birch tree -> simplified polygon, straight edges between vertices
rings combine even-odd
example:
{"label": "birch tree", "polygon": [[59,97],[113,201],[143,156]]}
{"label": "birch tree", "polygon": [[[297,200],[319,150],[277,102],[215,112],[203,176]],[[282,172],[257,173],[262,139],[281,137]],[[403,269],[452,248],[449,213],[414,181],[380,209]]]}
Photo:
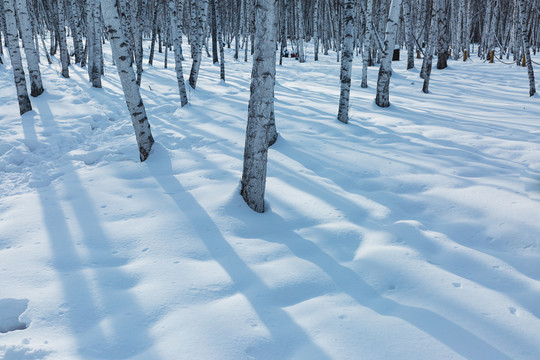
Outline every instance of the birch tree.
{"label": "birch tree", "polygon": [[28,94],[24,70],[19,45],[18,32],[15,15],[13,0],[3,0],[4,13],[6,26],[5,33],[8,49],[11,61],[16,88],[20,113],[21,115],[33,109]]}
{"label": "birch tree", "polygon": [[255,43],[249,105],[244,154],[243,172],[241,183],[241,194],[248,206],[257,212],[264,212],[264,196],[266,179],[268,144],[268,131],[273,114],[273,104],[275,77],[275,66],[276,32],[277,26],[275,14],[275,0],[258,0],[256,5],[255,14],[256,23],[255,30]]}
{"label": "birch tree", "polygon": [[422,69],[421,76],[424,80],[423,87],[422,91],[427,94],[429,91],[429,84],[432,67],[432,63],[434,51],[436,43],[436,39],[438,39],[438,23],[439,9],[440,5],[439,0],[433,0],[433,4],[431,16],[431,24],[428,43],[423,63]]}
{"label": "birch tree", "polygon": [[33,39],[33,34],[30,16],[28,12],[26,0],[15,0],[19,22],[22,41],[25,52],[30,81],[30,96],[37,97],[44,92],[39,65],[39,59]]}
{"label": "birch tree", "polygon": [[178,13],[182,11],[182,6],[178,0],[169,0],[169,6],[171,22],[172,41],[174,46],[175,66],[177,81],[179,92],[181,104],[182,107],[186,105],[188,102],[182,66],[182,57],[180,37],[181,35],[181,30],[180,19],[183,17]]}
{"label": "birch tree", "polygon": [[140,155],[140,160],[145,161],[149,155],[154,140],[150,130],[150,126],[136,80],[136,77],[132,67],[131,55],[128,49],[127,41],[122,30],[116,2],[113,0],[101,0],[102,11],[107,31],[111,45],[126,102],[131,118],[135,133]]}
{"label": "birch tree", "polygon": [[339,100],[338,120],[344,123],[348,123],[349,118],[348,114],[351,82],[352,74],[352,64],[354,56],[353,48],[354,34],[354,30],[355,0],[344,0],[343,3],[342,18],[344,34],[343,47],[342,51],[340,80],[341,84],[340,101]]}
{"label": "birch tree", "polygon": [[389,86],[392,73],[392,57],[395,44],[396,36],[399,24],[399,19],[401,0],[392,0],[390,7],[388,19],[386,25],[384,47],[382,54],[381,63],[378,76],[376,95],[375,103],[381,107],[386,107],[390,106],[389,97]]}
{"label": "birch tree", "polygon": [[528,38],[527,13],[527,8],[525,0],[517,0],[519,7],[519,16],[521,25],[522,33],[522,38],[523,48],[526,64],[528,70],[529,84],[529,95],[532,96],[536,93],[535,83],[534,72],[532,65],[531,57],[530,52],[530,47]]}
{"label": "birch tree", "polygon": [[192,16],[191,22],[192,30],[192,56],[193,60],[189,80],[189,85],[195,90],[197,81],[202,58],[202,49],[204,44],[204,40],[206,28],[206,13],[208,0],[191,0],[191,4],[192,8],[191,12]]}
{"label": "birch tree", "polygon": [[61,75],[66,78],[69,78],[69,57],[67,45],[65,26],[65,10],[63,0],[56,0],[57,8],[57,23],[56,30],[58,34],[58,38],[60,50],[61,70]]}

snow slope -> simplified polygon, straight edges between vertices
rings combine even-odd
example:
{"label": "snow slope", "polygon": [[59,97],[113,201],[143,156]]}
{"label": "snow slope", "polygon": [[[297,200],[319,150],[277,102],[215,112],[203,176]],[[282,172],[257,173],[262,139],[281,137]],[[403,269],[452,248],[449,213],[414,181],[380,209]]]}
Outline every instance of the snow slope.
{"label": "snow slope", "polygon": [[239,196],[251,64],[233,60],[231,50],[227,49],[227,83],[219,82],[219,68],[204,58],[197,90],[189,93],[190,105],[180,109],[173,65],[163,70],[163,54],[158,54],[154,67],[146,66],[141,87],[156,143],[148,161],[140,164],[132,128],[107,45],[103,89],[93,89],[87,79],[86,70],[72,65],[70,79],[60,78],[58,62],[42,66],[46,93],[32,101],[35,110],[20,117],[10,67],[0,66],[0,332],[0,357],[7,360],[44,359],[540,359],[540,97],[529,98],[526,70],[519,67],[484,63],[479,59],[466,63],[451,61],[448,70],[433,70],[430,95],[423,95],[417,69],[405,71],[405,61],[394,63],[389,109],[380,109],[374,103],[377,68],[369,68],[369,89],[360,89],[361,60],[355,57],[351,98],[351,124],[337,122],[339,68],[334,54],[301,64],[287,58],[278,70],[276,88],[276,118],[280,137],[269,153],[266,214],[252,213]]}

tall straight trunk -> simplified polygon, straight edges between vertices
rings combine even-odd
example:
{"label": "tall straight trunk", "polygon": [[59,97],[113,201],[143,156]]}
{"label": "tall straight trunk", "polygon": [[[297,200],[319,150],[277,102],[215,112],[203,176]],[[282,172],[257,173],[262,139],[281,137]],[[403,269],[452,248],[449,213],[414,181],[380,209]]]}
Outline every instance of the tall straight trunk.
{"label": "tall straight trunk", "polygon": [[411,11],[410,0],[403,0],[403,11],[405,19],[406,32],[407,54],[407,70],[414,68],[414,36],[413,32]]}
{"label": "tall straight trunk", "polygon": [[361,88],[368,88],[367,79],[367,72],[369,64],[370,52],[372,37],[372,26],[373,0],[366,0],[366,8],[364,9],[365,19],[365,36],[363,46],[362,60],[363,62],[362,73]]}
{"label": "tall straight trunk", "polygon": [[297,49],[299,61],[301,63],[305,62],[304,39],[305,28],[304,23],[303,9],[302,4],[302,0],[296,0],[296,6],[298,25],[297,32],[298,30],[298,46],[297,44],[298,49]]}
{"label": "tall straight trunk", "polygon": [[531,59],[530,51],[530,47],[528,38],[527,23],[528,14],[527,13],[527,4],[525,0],[517,0],[519,5],[519,15],[521,24],[522,34],[523,49],[526,61],[526,65],[528,69],[529,85],[529,95],[532,96],[536,93],[535,83],[534,72]]}
{"label": "tall straight trunk", "polygon": [[44,91],[41,76],[39,65],[39,58],[33,40],[33,33],[29,14],[28,12],[26,0],[15,0],[19,22],[23,46],[25,51],[30,81],[30,86],[31,90],[30,95],[36,97],[40,95]]}
{"label": "tall straight trunk", "polygon": [[209,9],[208,16],[210,17],[210,21],[209,21],[211,37],[212,45],[212,63],[215,64],[219,62],[218,48],[217,33],[217,28],[216,9],[215,0],[209,0],[208,7],[209,5],[208,11]]}
{"label": "tall straight trunk", "polygon": [[437,62],[437,69],[444,69],[447,67],[448,53],[448,18],[446,8],[447,8],[446,3],[447,0],[439,0],[438,20],[439,28],[438,39]]}
{"label": "tall straight trunk", "polygon": [[174,46],[175,64],[176,75],[180,98],[181,104],[182,107],[186,105],[188,102],[182,67],[182,58],[180,37],[181,33],[181,27],[180,23],[181,15],[180,13],[182,8],[179,4],[179,0],[169,0],[169,6],[171,21],[171,28],[172,42]]}
{"label": "tall straight trunk", "polygon": [[57,2],[58,29],[57,29],[59,40],[60,53],[61,67],[62,67],[61,74],[64,78],[69,78],[69,57],[66,38],[65,25],[65,15],[64,0],[56,0]]}
{"label": "tall straight trunk", "polygon": [[72,33],[73,41],[75,52],[75,63],[81,63],[81,66],[83,66],[82,61],[84,50],[82,40],[83,37],[80,22],[81,16],[76,0],[70,0],[70,15],[72,27]]}
{"label": "tall straight trunk", "polygon": [[429,84],[432,67],[433,54],[438,36],[438,21],[439,11],[440,5],[439,0],[433,0],[433,4],[431,16],[431,25],[428,42],[422,68],[424,72],[420,74],[424,80],[423,87],[422,91],[427,94],[429,91]]}
{"label": "tall straight trunk", "polygon": [[208,0],[191,0],[192,12],[192,25],[194,28],[192,43],[193,55],[192,53],[193,60],[189,80],[189,85],[195,90],[197,81],[202,58],[202,51],[206,29],[206,11]]}
{"label": "tall straight trunk", "polygon": [[3,0],[4,13],[6,25],[5,34],[13,71],[14,81],[16,86],[19,108],[21,115],[33,109],[28,94],[20,49],[19,47],[18,32],[15,15],[13,0]]}
{"label": "tall straight trunk", "polygon": [[288,14],[288,0],[282,0],[282,5],[281,9],[282,13],[281,16],[282,23],[281,24],[281,38],[280,59],[279,64],[282,65],[283,52],[287,49],[287,36]]}
{"label": "tall straight trunk", "polygon": [[112,0],[101,0],[102,11],[113,52],[119,77],[120,79],[126,102],[131,118],[134,129],[139,151],[141,161],[146,160],[149,155],[154,140],[150,128],[144,105],[139,91],[139,87],[136,82],[136,78],[132,66],[131,56],[125,35],[123,33],[118,12],[116,1]]}
{"label": "tall straight trunk", "polygon": [[343,45],[343,50],[341,60],[341,68],[340,77],[341,87],[338,114],[337,119],[344,123],[348,123],[349,117],[348,113],[349,109],[349,103],[352,72],[352,64],[354,56],[353,48],[354,34],[354,30],[355,0],[344,0],[342,3],[342,18],[344,34]]}
{"label": "tall straight trunk", "polygon": [[275,67],[276,31],[275,0],[258,0],[255,15],[256,22],[255,33],[256,38],[251,83],[250,89],[251,93],[248,108],[248,118],[245,143],[243,170],[241,185],[241,194],[250,208],[260,213],[264,212],[264,197],[266,178],[268,146],[268,131],[273,114],[273,104],[275,77]]}
{"label": "tall straight trunk", "polygon": [[319,19],[319,15],[318,17],[319,9],[319,0],[314,0],[313,19],[313,27],[314,49],[314,61],[318,61],[319,45],[319,35],[318,31],[319,23],[318,25]]}
{"label": "tall straight trunk", "polygon": [[151,46],[150,50],[148,63],[153,66],[153,61],[155,49],[155,46],[158,30],[157,18],[160,1],[159,0],[155,0],[154,5],[154,9],[152,21],[152,29]]}
{"label": "tall straight trunk", "polygon": [[101,23],[100,4],[100,0],[93,0],[93,22],[94,24],[93,29],[94,31],[92,51],[93,50],[92,58],[93,56],[92,69],[92,86],[96,88],[101,88],[102,86],[101,80],[102,70],[102,55],[103,57],[101,39],[102,35],[101,30]]}
{"label": "tall straight trunk", "polygon": [[94,14],[93,10],[94,6],[93,5],[95,0],[86,0],[85,12],[86,20],[86,45],[87,67],[88,76],[90,82],[93,82],[94,66],[93,61],[94,53],[94,49],[93,51],[95,33],[94,26],[95,24],[93,18]]}
{"label": "tall straight trunk", "polygon": [[395,44],[396,36],[399,24],[399,20],[401,0],[392,0],[389,11],[389,14],[386,26],[385,35],[384,48],[382,54],[381,63],[378,76],[376,96],[375,103],[381,107],[386,107],[390,106],[389,97],[389,86],[392,73],[392,61],[393,51]]}
{"label": "tall straight trunk", "polygon": [[220,60],[220,79],[225,81],[225,61],[224,50],[223,29],[220,8],[219,4],[220,4],[222,0],[214,0],[215,8],[216,19],[217,41],[219,46]]}

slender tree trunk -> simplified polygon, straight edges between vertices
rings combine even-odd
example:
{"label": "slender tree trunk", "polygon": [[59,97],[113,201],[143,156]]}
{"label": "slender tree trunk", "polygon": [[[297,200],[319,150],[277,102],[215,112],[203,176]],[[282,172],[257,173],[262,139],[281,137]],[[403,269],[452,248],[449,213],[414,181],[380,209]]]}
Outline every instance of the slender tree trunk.
{"label": "slender tree trunk", "polygon": [[[75,63],[82,63],[82,61],[84,50],[82,40],[83,37],[80,22],[82,15],[79,10],[77,2],[74,0],[70,0],[70,5],[71,11],[70,11],[72,27],[73,42],[75,51]],[[83,66],[83,64],[80,65]]]}
{"label": "slender tree trunk", "polygon": [[63,0],[57,0],[58,28],[58,32],[60,52],[61,66],[62,66],[61,75],[66,78],[69,78],[69,57],[66,38],[65,25],[64,4]]}
{"label": "slender tree trunk", "polygon": [[182,65],[182,60],[181,45],[180,40],[181,28],[180,21],[181,17],[179,13],[181,10],[181,6],[179,6],[178,0],[169,0],[169,7],[171,20],[171,24],[172,40],[174,47],[175,63],[175,67],[178,87],[180,96],[181,106],[185,106],[188,102],[186,89],[184,79]]}
{"label": "slender tree trunk", "polygon": [[438,37],[438,23],[439,9],[440,5],[439,0],[434,0],[433,3],[431,23],[431,27],[423,65],[423,75],[424,82],[422,91],[427,94],[429,91],[429,84],[432,67],[433,54]]}
{"label": "slender tree trunk", "polygon": [[136,78],[132,66],[131,56],[127,42],[122,30],[116,2],[113,0],[101,0],[102,11],[112,47],[118,73],[120,78],[128,109],[130,113],[140,154],[140,161],[146,160],[149,155],[154,140],[150,128],[144,105],[139,91],[139,87],[136,82]]}
{"label": "slender tree trunk", "polygon": [[348,123],[349,117],[348,113],[349,109],[349,103],[352,72],[352,64],[354,56],[353,48],[354,34],[354,19],[355,11],[354,0],[344,0],[342,3],[342,18],[344,34],[343,47],[343,51],[341,59],[341,72],[340,76],[341,88],[338,114],[337,119],[344,123]]}
{"label": "slender tree trunk", "polygon": [[206,23],[206,11],[208,0],[191,0],[192,12],[192,25],[194,28],[194,36],[192,40],[193,44],[193,61],[190,73],[189,82],[190,86],[195,90],[202,58],[202,49],[205,35]]}
{"label": "slender tree trunk", "polygon": [[16,88],[20,113],[21,115],[33,109],[28,94],[22,60],[19,46],[18,35],[13,0],[3,0],[4,13],[6,24],[6,30],[5,34],[13,71]]}
{"label": "slender tree trunk", "polygon": [[413,32],[411,11],[410,2],[412,0],[403,0],[403,11],[405,19],[406,31],[407,55],[407,70],[414,68],[414,36]]}
{"label": "slender tree trunk", "polygon": [[301,63],[305,62],[304,39],[305,34],[304,23],[303,9],[302,4],[302,0],[296,0],[296,5],[298,25],[298,50],[297,48],[299,62]]}
{"label": "slender tree trunk", "polygon": [[266,178],[268,143],[268,130],[273,113],[273,103],[275,76],[275,67],[276,31],[275,0],[258,0],[256,8],[255,50],[253,58],[253,66],[251,84],[251,92],[248,110],[248,120],[246,134],[243,171],[241,183],[241,194],[249,207],[258,212],[264,212],[264,197]]}
{"label": "slender tree trunk", "polygon": [[399,22],[401,0],[392,0],[390,7],[389,14],[386,26],[384,48],[382,55],[377,84],[377,89],[375,103],[381,107],[386,107],[390,106],[389,97],[389,86],[392,73],[392,58]]}
{"label": "slender tree trunk", "polygon": [[370,52],[372,37],[372,24],[373,0],[367,0],[366,4],[366,8],[364,9],[365,15],[365,35],[363,47],[362,61],[363,61],[362,73],[361,88],[368,88],[367,79],[367,73],[369,64]]}
{"label": "slender tree trunk", "polygon": [[17,13],[19,21],[23,46],[25,51],[30,80],[31,96],[36,97],[40,95],[44,91],[41,76],[39,65],[39,58],[34,45],[32,28],[31,25],[30,16],[28,12],[26,0],[17,0],[15,1],[17,8]]}
{"label": "slender tree trunk", "polygon": [[318,31],[319,23],[318,25],[319,19],[319,15],[318,17],[319,9],[319,0],[314,0],[313,21],[313,27],[314,49],[314,61],[318,61],[319,45],[319,35]]}
{"label": "slender tree trunk", "polygon": [[224,48],[223,33],[223,29],[220,8],[219,3],[220,5],[221,0],[214,0],[215,8],[216,19],[217,41],[219,46],[220,60],[220,79],[225,81],[225,63]]}
{"label": "slender tree trunk", "polygon": [[535,83],[534,72],[531,59],[530,51],[530,47],[528,38],[527,23],[526,21],[528,17],[527,10],[527,5],[525,0],[518,0],[519,8],[520,22],[521,20],[522,36],[523,47],[527,68],[528,68],[529,86],[529,95],[532,96],[536,93]]}
{"label": "slender tree trunk", "polygon": [[93,21],[94,25],[93,27],[94,33],[92,38],[93,42],[92,49],[93,52],[92,57],[93,58],[92,65],[92,86],[96,88],[101,88],[102,86],[101,80],[102,70],[102,55],[103,57],[102,48],[101,38],[102,36],[101,31],[100,0],[93,0],[92,6],[93,16]]}

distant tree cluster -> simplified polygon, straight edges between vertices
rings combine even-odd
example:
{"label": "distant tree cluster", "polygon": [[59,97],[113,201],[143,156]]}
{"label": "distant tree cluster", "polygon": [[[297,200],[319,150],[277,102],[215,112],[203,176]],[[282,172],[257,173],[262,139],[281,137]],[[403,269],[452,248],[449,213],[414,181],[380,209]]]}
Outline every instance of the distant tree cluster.
{"label": "distant tree cluster", "polygon": [[[375,103],[381,107],[389,107],[389,87],[395,49],[406,48],[408,69],[413,68],[415,59],[423,59],[420,75],[424,81],[423,92],[428,93],[433,59],[437,55],[437,69],[444,69],[449,59],[466,61],[473,53],[486,61],[513,62],[528,68],[530,96],[536,92],[531,52],[535,54],[540,46],[540,0],[134,0],[0,0],[0,63],[7,47],[12,66],[21,115],[32,109],[30,97],[38,97],[44,90],[39,66],[41,53],[51,63],[51,56],[59,55],[62,76],[68,79],[70,66],[87,67],[89,83],[100,89],[103,72],[103,43],[109,42],[131,116],[142,162],[147,158],[154,142],[139,87],[143,81],[144,39],[149,39],[148,64],[153,65],[154,51],[165,52],[164,66],[168,67],[168,50],[173,51],[181,107],[188,103],[183,67],[182,42],[187,41],[192,59],[187,84],[195,90],[204,51],[220,69],[220,79],[226,80],[224,48],[234,48],[234,59],[248,61],[248,55],[252,55],[253,67],[241,193],[255,211],[264,212],[264,191],[267,151],[277,138],[273,101],[276,63],[282,64],[283,56],[293,55],[301,63],[318,60],[320,55],[334,52],[340,65],[340,95],[337,119],[347,124],[352,74],[352,64],[355,54],[362,57],[361,88],[367,88],[367,67],[379,65]],[[308,59],[305,52],[305,42],[313,42],[314,58]],[[21,45],[26,56],[26,67],[21,56]]]}

